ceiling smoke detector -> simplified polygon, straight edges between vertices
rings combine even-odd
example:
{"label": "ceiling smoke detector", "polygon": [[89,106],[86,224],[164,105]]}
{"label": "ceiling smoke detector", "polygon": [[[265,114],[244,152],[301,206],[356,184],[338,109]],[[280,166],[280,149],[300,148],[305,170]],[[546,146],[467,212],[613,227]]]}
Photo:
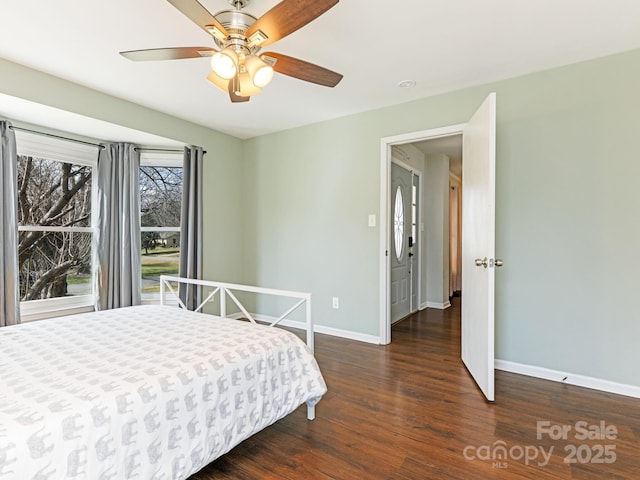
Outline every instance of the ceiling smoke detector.
{"label": "ceiling smoke detector", "polygon": [[416,81],[414,80],[404,80],[398,83],[398,87],[402,88],[403,89],[409,89],[415,87],[416,83]]}

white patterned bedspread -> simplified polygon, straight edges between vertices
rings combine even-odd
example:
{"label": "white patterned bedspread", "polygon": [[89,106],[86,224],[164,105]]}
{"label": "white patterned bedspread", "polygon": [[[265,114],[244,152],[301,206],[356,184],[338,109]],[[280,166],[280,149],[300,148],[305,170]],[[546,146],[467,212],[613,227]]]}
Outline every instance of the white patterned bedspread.
{"label": "white patterned bedspread", "polygon": [[66,478],[100,480],[117,479],[184,479],[253,434],[293,411],[303,403],[315,404],[327,390],[315,360],[304,343],[292,333],[280,329],[191,312],[168,306],[139,306],[47,320],[0,329],[0,479],[61,479]]}

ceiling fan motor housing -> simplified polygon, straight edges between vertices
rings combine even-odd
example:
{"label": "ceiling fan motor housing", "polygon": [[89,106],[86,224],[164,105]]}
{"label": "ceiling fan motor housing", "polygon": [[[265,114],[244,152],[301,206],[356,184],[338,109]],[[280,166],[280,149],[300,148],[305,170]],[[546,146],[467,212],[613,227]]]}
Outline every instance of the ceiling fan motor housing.
{"label": "ceiling fan motor housing", "polygon": [[238,53],[255,54],[260,50],[260,46],[250,45],[245,33],[250,26],[257,20],[253,15],[237,10],[226,10],[220,12],[215,15],[216,20],[222,24],[229,34],[229,38],[223,39],[213,36],[214,41],[219,48],[223,49],[232,45]]}

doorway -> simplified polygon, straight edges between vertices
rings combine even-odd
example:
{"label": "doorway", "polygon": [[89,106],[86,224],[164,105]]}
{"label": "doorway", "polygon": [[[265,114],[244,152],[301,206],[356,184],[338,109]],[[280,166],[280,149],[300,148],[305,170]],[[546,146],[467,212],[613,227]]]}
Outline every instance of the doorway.
{"label": "doorway", "polygon": [[[381,301],[381,344],[391,343],[391,326],[393,317],[389,317],[392,303],[391,280],[387,281],[387,276],[391,271],[391,267],[394,263],[394,246],[387,235],[392,228],[391,215],[396,187],[392,187],[392,166],[402,154],[411,155],[412,151],[419,152],[424,160],[426,156],[433,153],[447,145],[457,144],[460,149],[462,135],[465,123],[452,126],[401,135],[382,139],[381,158],[382,181],[381,210],[381,218],[389,217],[389,223],[386,229],[381,224],[381,245],[388,245],[379,267],[382,273],[380,297]],[[430,175],[426,163],[422,170],[420,193],[422,200],[421,220],[416,227],[418,234],[418,245],[423,247],[422,256],[417,262],[421,268],[418,273],[419,287],[417,309],[429,307],[443,309],[449,306],[448,258],[430,258],[427,249],[440,241],[439,248],[444,252],[449,250],[449,244],[445,244],[447,236],[441,235],[437,238],[427,238],[435,233],[429,229],[428,219],[423,216],[428,208],[443,216],[448,214],[448,196],[446,202],[447,208],[445,212],[445,202],[435,205],[433,188],[428,188],[431,177],[438,176],[442,191],[440,196],[449,195],[449,165],[436,159]],[[435,280],[430,279],[429,262],[440,263],[432,269],[435,277],[440,279],[434,295],[429,297],[429,287],[434,287]],[[401,161],[414,167],[415,162],[405,156]],[[446,277],[442,274],[446,264]]]}

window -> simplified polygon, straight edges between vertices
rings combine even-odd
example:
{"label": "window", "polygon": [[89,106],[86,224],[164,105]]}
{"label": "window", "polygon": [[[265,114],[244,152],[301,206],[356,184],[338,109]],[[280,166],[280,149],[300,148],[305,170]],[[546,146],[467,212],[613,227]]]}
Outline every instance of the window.
{"label": "window", "polygon": [[412,194],[412,200],[411,223],[411,233],[412,243],[415,244],[417,237],[417,227],[418,217],[417,212],[418,214],[417,207],[417,192],[418,188],[415,182],[418,178],[414,173],[413,177]]}
{"label": "window", "polygon": [[21,301],[21,311],[26,320],[42,317],[46,312],[57,311],[71,308],[92,306],[94,302],[93,247],[94,243],[93,198],[93,170],[97,162],[98,147],[71,143],[54,138],[38,136],[24,132],[16,132],[18,155],[19,290]]}
{"label": "window", "polygon": [[153,152],[144,152],[141,156],[140,179],[141,253],[142,297],[144,303],[156,303],[159,299],[159,275],[178,275],[180,251],[180,227],[183,174],[181,154],[160,154]]}
{"label": "window", "polygon": [[394,203],[394,242],[396,258],[400,262],[402,258],[405,232],[404,217],[404,202],[401,188],[399,185],[396,191]]}

